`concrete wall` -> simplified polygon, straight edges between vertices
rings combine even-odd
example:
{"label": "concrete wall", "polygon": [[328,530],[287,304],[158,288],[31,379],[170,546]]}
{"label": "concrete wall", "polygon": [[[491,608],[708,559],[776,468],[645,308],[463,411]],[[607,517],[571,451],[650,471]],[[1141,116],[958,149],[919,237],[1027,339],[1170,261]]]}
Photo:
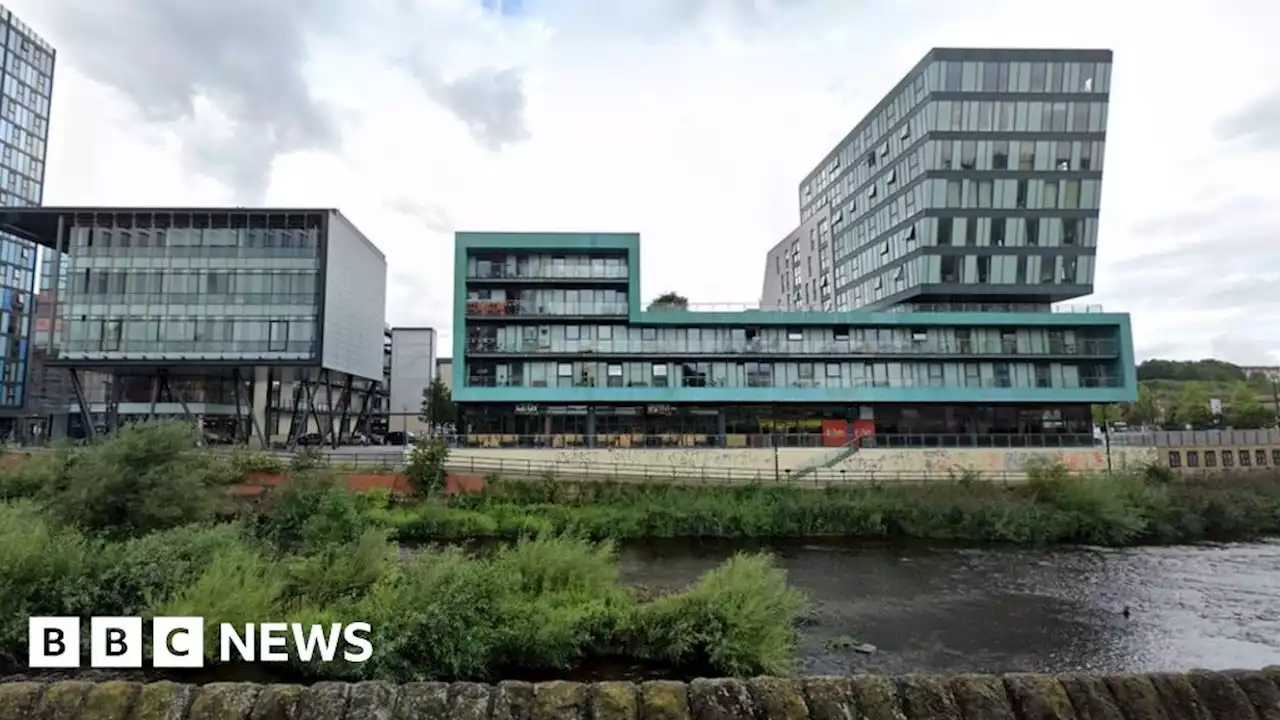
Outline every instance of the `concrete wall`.
{"label": "concrete wall", "polygon": [[[1104,450],[1095,448],[1076,449],[863,449],[823,472],[876,473],[945,474],[970,470],[986,473],[1022,473],[1032,464],[1060,462],[1073,471],[1106,470],[1107,456]],[[549,463],[568,466],[643,467],[666,473],[689,473],[704,469],[773,472],[774,456],[771,449],[628,449],[624,448],[578,449],[464,449],[453,450],[452,458],[459,463],[474,457],[477,462],[529,463],[544,467]],[[831,455],[831,448],[779,448],[778,469],[797,471]],[[1158,453],[1154,448],[1111,448],[1113,468],[1136,467],[1156,460]]]}
{"label": "concrete wall", "polygon": [[325,258],[324,309],[321,363],[326,368],[372,380],[381,380],[383,376],[383,346],[385,322],[387,267],[385,256],[352,224],[339,213],[330,212]]}
{"label": "concrete wall", "polygon": [[578,683],[557,681],[534,684],[508,681],[492,685],[469,683],[414,683],[399,686],[376,682],[351,684],[324,682],[309,686],[218,683],[199,687],[163,682],[144,685],[121,682],[0,683],[0,720],[344,720],[1062,720],[1273,720],[1280,716],[1280,666],[1261,671],[1156,675],[1098,676],[865,676],[792,679],[770,678],[676,681]]}

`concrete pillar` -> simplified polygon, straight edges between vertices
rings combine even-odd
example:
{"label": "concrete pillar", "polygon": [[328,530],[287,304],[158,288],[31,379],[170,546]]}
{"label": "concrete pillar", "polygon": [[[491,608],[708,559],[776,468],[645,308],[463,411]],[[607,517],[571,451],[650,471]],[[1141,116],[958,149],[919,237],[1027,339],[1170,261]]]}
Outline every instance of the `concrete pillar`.
{"label": "concrete pillar", "polygon": [[596,445],[596,412],[594,406],[588,406],[586,429],[587,438],[586,438],[588,447],[594,448]]}
{"label": "concrete pillar", "polygon": [[726,414],[724,410],[720,409],[717,413],[717,437],[716,445],[723,448],[726,444],[727,428]]}

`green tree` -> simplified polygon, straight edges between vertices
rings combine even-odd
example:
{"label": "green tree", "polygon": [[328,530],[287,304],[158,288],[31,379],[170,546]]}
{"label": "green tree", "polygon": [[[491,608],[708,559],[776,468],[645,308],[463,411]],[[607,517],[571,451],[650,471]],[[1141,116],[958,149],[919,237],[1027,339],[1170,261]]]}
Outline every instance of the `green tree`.
{"label": "green tree", "polygon": [[1126,415],[1128,424],[1137,426],[1154,425],[1160,422],[1162,413],[1153,390],[1148,386],[1140,384],[1136,401],[1128,406]]}
{"label": "green tree", "polygon": [[1106,405],[1093,405],[1092,409],[1093,423],[1098,426],[1111,425],[1122,420],[1124,416],[1123,408],[1119,405],[1115,404],[1108,404]]}
{"label": "green tree", "polygon": [[652,310],[672,309],[683,310],[688,309],[688,298],[675,292],[667,292],[654,299],[649,305],[647,309]]}
{"label": "green tree", "polygon": [[455,403],[451,400],[451,393],[442,380],[437,376],[430,385],[424,388],[422,406],[419,419],[433,429],[440,426],[456,422],[457,412]]}
{"label": "green tree", "polygon": [[1202,426],[1211,424],[1214,419],[1209,403],[1210,399],[1207,390],[1198,382],[1187,382],[1183,387],[1173,409],[1172,420],[1180,425]]}
{"label": "green tree", "polygon": [[1245,373],[1239,366],[1219,360],[1209,359],[1193,361],[1183,361],[1152,359],[1137,365],[1138,380],[1168,380],[1214,382],[1237,382],[1245,379]]}
{"label": "green tree", "polygon": [[1265,408],[1259,400],[1256,391],[1248,383],[1239,383],[1234,388],[1229,398],[1225,416],[1226,421],[1231,427],[1241,429],[1253,429],[1269,427],[1275,424],[1276,418],[1275,414],[1270,408]]}

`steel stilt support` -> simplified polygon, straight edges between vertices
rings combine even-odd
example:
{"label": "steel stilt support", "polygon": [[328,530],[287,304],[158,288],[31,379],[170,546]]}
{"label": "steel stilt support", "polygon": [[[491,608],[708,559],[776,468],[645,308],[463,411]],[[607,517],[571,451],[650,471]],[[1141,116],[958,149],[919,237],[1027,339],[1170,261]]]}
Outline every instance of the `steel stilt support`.
{"label": "steel stilt support", "polygon": [[86,439],[91,441],[95,439],[96,435],[96,430],[89,404],[86,399],[82,382],[77,370],[69,369],[69,375],[78,406],[82,417],[82,424]]}

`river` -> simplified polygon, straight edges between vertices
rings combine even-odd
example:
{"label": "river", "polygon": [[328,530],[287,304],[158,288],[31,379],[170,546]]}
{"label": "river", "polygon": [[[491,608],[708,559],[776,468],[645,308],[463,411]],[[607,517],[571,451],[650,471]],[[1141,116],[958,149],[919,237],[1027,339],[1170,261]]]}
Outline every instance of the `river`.
{"label": "river", "polygon": [[[776,554],[791,583],[809,593],[811,604],[797,654],[803,674],[939,672],[1112,672],[1252,668],[1280,664],[1280,542],[1120,549],[1023,549],[900,547],[842,542],[808,542],[757,546]],[[680,541],[628,546],[621,551],[624,581],[658,591],[681,587],[744,547],[740,544]],[[836,640],[850,638],[877,648],[865,655]]]}

